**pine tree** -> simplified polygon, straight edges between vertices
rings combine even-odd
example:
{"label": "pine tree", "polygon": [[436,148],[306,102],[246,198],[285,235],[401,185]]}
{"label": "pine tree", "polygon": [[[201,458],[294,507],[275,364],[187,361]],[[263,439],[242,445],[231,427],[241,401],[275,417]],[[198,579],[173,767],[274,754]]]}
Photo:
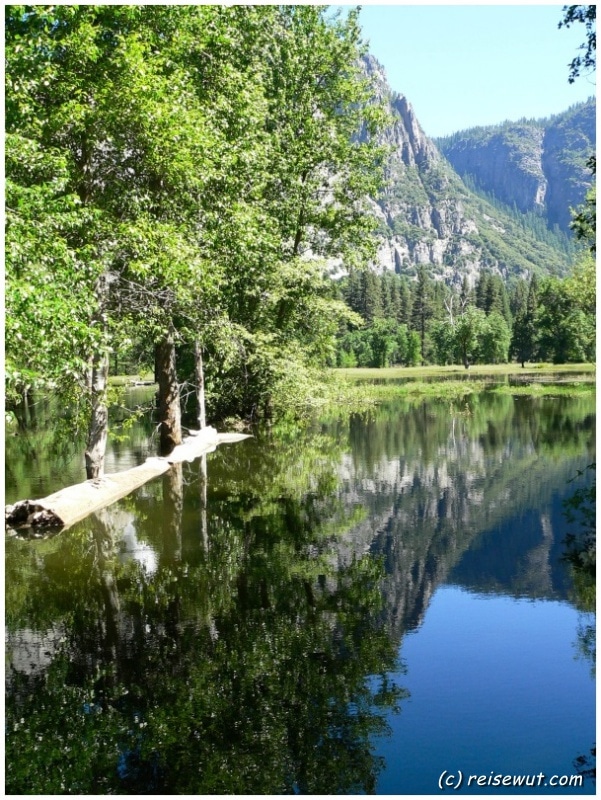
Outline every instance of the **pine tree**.
{"label": "pine tree", "polygon": [[372,323],[374,319],[381,318],[383,313],[381,281],[378,275],[370,269],[366,269],[361,274],[361,289],[362,293],[361,300],[361,308],[360,312],[368,324]]}
{"label": "pine tree", "polygon": [[414,295],[411,319],[411,327],[419,334],[420,340],[421,360],[423,365],[426,363],[426,338],[428,327],[428,323],[433,314],[432,293],[431,281],[428,277],[424,266],[423,265],[418,268],[417,282]]}
{"label": "pine tree", "polygon": [[510,351],[524,367],[525,361],[532,360],[536,353],[537,341],[536,318],[538,303],[538,283],[536,275],[532,276],[525,305],[521,305],[516,311]]}
{"label": "pine tree", "polygon": [[405,324],[409,327],[411,323],[411,313],[413,305],[413,298],[411,288],[407,280],[404,278],[399,281],[400,306],[398,320],[400,324]]}

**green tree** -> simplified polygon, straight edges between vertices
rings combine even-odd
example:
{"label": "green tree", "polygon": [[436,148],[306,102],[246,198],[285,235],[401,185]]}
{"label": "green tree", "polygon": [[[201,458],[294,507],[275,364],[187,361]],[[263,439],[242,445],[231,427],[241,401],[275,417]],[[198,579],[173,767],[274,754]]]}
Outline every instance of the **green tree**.
{"label": "green tree", "polygon": [[369,325],[383,316],[383,311],[382,282],[377,274],[373,271],[369,269],[361,272],[362,301],[362,305],[359,312]]}
{"label": "green tree", "polygon": [[[15,325],[9,330],[9,379],[14,397],[36,375],[51,385],[55,373],[76,374],[88,405],[90,476],[101,473],[106,425],[108,351],[135,339],[154,347],[161,397],[161,440],[167,450],[179,441],[179,375],[175,361],[176,347],[195,354],[195,383],[205,385],[200,361],[208,362],[208,395],[213,405],[220,394],[235,414],[266,412],[276,392],[284,403],[293,380],[307,367],[321,366],[331,358],[334,333],[348,314],[327,277],[325,258],[342,257],[348,265],[365,263],[374,246],[365,198],[377,188],[383,152],[374,139],[383,116],[358,61],[362,50],[356,16],[330,19],[324,9],[283,7],[145,6],[105,7],[43,6],[7,8],[7,127],[12,156],[8,161],[10,188],[8,307],[15,312]],[[19,353],[20,324],[32,329],[55,312],[73,340],[42,375],[44,359],[35,352]],[[58,244],[49,269],[38,280],[41,313],[22,297],[52,220]],[[52,287],[72,283],[76,291],[59,306]],[[22,169],[23,154],[39,153],[37,172]],[[44,214],[42,199],[52,201],[52,217]]]}
{"label": "green tree", "polygon": [[[580,75],[582,70],[594,71],[596,67],[596,5],[581,6],[572,5],[563,7],[564,16],[558,27],[569,27],[577,22],[585,25],[586,35],[586,41],[579,47],[585,54],[576,56],[569,65],[570,69],[568,81],[572,84]],[[575,233],[577,238],[586,241],[592,253],[596,253],[596,189],[594,185],[587,193],[584,206],[573,214],[573,219],[570,226]],[[596,153],[590,157],[588,164],[594,177],[596,174]]]}
{"label": "green tree", "polygon": [[537,350],[538,333],[536,320],[537,316],[539,287],[537,277],[533,275],[529,284],[527,297],[525,303],[522,298],[516,309],[510,348],[510,352],[524,367],[525,361],[531,360],[535,357]]}
{"label": "green tree", "polygon": [[577,305],[588,315],[594,317],[596,313],[596,266],[595,259],[587,253],[583,253],[576,262],[571,274],[565,281],[565,287],[573,303]]}
{"label": "green tree", "polygon": [[[347,315],[329,280],[326,259],[339,258],[347,269],[361,269],[375,252],[374,223],[366,199],[380,184],[384,150],[374,138],[384,119],[379,103],[373,103],[371,83],[362,70],[359,59],[363,49],[356,14],[331,18],[322,7],[281,7],[273,10],[262,55],[266,112],[263,131],[266,141],[263,183],[256,200],[256,224],[251,227],[253,241],[234,251],[227,240],[222,243],[226,263],[225,297],[227,318],[235,325],[237,342],[225,369],[211,375],[213,393],[219,395],[220,412],[252,415],[274,409],[274,405],[302,394],[309,368],[322,366],[331,356],[332,344],[340,323]],[[367,316],[379,314],[377,297],[373,304],[368,292]],[[364,307],[352,306],[365,314]],[[228,227],[220,222],[221,232]]]}
{"label": "green tree", "polygon": [[455,351],[454,329],[449,319],[436,322],[432,327],[431,334],[434,348],[435,363],[445,365],[453,362]]}
{"label": "green tree", "polygon": [[511,330],[504,318],[498,311],[493,311],[486,317],[486,324],[480,335],[479,348],[479,357],[482,362],[488,364],[507,363],[511,340]]}
{"label": "green tree", "polygon": [[548,278],[541,287],[539,306],[537,311],[536,322],[538,333],[538,345],[541,358],[555,363],[580,362],[594,359],[595,337],[595,318],[586,314],[582,307],[575,303],[566,282]]}
{"label": "green tree", "polygon": [[[588,191],[586,195],[584,204],[578,209],[572,213],[572,221],[570,225],[575,234],[576,238],[584,242],[588,247],[592,254],[596,254],[596,187],[594,184]],[[593,171],[593,175],[595,175],[596,169],[596,158],[592,157],[589,161],[589,165]]]}
{"label": "green tree", "polygon": [[373,355],[373,363],[369,366],[378,367],[384,367],[389,366],[392,356],[396,348],[396,340],[397,324],[392,320],[376,319],[370,328],[370,338],[371,348]]}
{"label": "green tree", "polygon": [[410,330],[408,333],[407,358],[406,356],[407,366],[416,366],[420,363],[421,355],[421,340],[419,335],[416,331]]}
{"label": "green tree", "polygon": [[465,312],[456,318],[454,333],[455,352],[457,357],[465,367],[467,369],[478,359],[481,342],[481,337],[483,332],[486,328],[486,314],[481,309],[474,307],[469,307]]}
{"label": "green tree", "polygon": [[425,364],[427,360],[427,340],[428,324],[433,313],[432,296],[431,298],[432,290],[431,282],[423,265],[418,268],[417,281],[413,298],[413,305],[411,315],[411,326],[413,330],[417,332],[420,338],[421,363]]}

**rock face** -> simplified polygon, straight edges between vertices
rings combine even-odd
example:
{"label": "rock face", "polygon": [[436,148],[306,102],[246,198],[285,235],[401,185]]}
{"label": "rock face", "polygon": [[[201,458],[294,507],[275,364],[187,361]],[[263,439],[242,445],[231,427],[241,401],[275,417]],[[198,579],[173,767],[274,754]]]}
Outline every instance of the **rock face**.
{"label": "rock face", "polygon": [[591,173],[587,163],[588,158],[596,151],[596,101],[592,99],[586,103],[554,118],[545,131],[544,144],[542,156],[542,167],[547,177],[549,186],[546,202],[548,219],[565,230],[570,221],[569,207],[576,207],[582,203],[585,194],[591,184]]}
{"label": "rock face", "polygon": [[585,103],[577,105],[565,112],[545,120],[534,120],[468,130],[437,140],[438,146],[454,168],[462,176],[470,175],[477,186],[509,205],[514,205],[523,212],[539,211],[551,226],[557,224],[564,232],[569,230],[570,215],[569,209],[582,203],[585,193],[591,182],[591,174],[585,163],[596,147],[595,100],[591,99]]}
{"label": "rock face", "polygon": [[[419,265],[426,265],[432,277],[459,286],[465,277],[472,286],[483,268],[501,275],[505,279],[539,273],[565,274],[570,262],[567,244],[548,240],[523,224],[510,209],[506,211],[472,191],[457,172],[487,175],[487,180],[497,187],[495,197],[521,210],[549,209],[549,220],[561,219],[566,228],[570,207],[581,203],[591,178],[580,173],[571,179],[572,194],[565,194],[565,183],[559,183],[550,164],[559,165],[561,159],[552,152],[565,154],[564,160],[577,158],[585,166],[584,145],[589,139],[575,134],[570,114],[547,130],[527,125],[513,126],[511,138],[491,131],[483,145],[476,147],[466,139],[454,149],[455,165],[450,164],[432,140],[425,135],[407,98],[390,90],[383,67],[371,55],[364,62],[366,72],[373,82],[375,96],[387,103],[391,122],[381,139],[390,149],[386,175],[387,187],[373,202],[380,241],[376,269],[414,276]],[[572,146],[579,146],[577,157]]]}
{"label": "rock face", "polygon": [[483,188],[493,193],[501,200],[510,205],[515,204],[523,212],[544,208],[548,183],[542,168],[542,158],[544,134],[543,130],[537,126],[516,125],[507,130],[496,133],[494,129],[486,129],[481,140],[468,137],[460,139],[456,144],[442,151],[460,176],[470,175],[477,178],[476,182]]}

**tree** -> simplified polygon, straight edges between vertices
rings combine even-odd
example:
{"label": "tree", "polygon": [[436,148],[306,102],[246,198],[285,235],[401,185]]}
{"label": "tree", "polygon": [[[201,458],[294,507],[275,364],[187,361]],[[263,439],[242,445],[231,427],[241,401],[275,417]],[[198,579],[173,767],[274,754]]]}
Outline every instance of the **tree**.
{"label": "tree", "polygon": [[[209,399],[226,394],[233,413],[250,414],[270,409],[276,391],[284,401],[294,373],[328,362],[339,321],[348,314],[327,277],[326,258],[341,257],[350,265],[365,264],[374,247],[366,199],[379,184],[383,150],[374,139],[383,114],[370,97],[370,83],[360,68],[361,45],[355,12],[343,20],[327,18],[324,9],[282,7],[40,6],[7,8],[7,131],[13,156],[8,161],[11,260],[7,306],[17,314],[9,332],[9,377],[16,396],[34,374],[51,386],[55,374],[76,374],[90,419],[88,474],[93,478],[102,472],[106,422],[108,354],[123,339],[144,341],[153,347],[160,377],[161,439],[164,450],[180,441],[179,406],[180,377],[174,360],[176,348],[196,353],[193,382],[200,392],[207,366]],[[73,338],[52,367],[43,368],[37,345],[19,353],[20,324],[31,330],[55,314]],[[57,243],[49,267],[37,282],[41,313],[22,297],[35,270],[33,257],[51,230]],[[64,284],[76,287],[73,303],[53,300],[53,287]],[[38,171],[22,169],[24,153],[37,154]],[[45,217],[42,199],[52,201],[53,218]],[[23,198],[30,206],[23,217]]]}
{"label": "tree", "polygon": [[[356,14],[329,19],[324,9],[313,7],[281,7],[271,9],[262,56],[265,148],[261,184],[247,209],[250,219],[240,230],[248,233],[243,247],[232,250],[228,235],[222,241],[221,251],[225,265],[224,310],[238,338],[224,370],[209,375],[213,388],[221,397],[220,412],[253,415],[273,412],[274,406],[301,395],[310,370],[325,364],[331,355],[334,336],[347,314],[329,278],[326,259],[339,258],[347,268],[359,271],[375,253],[374,224],[366,199],[380,183],[384,149],[377,144],[375,135],[384,120],[380,104],[373,102],[371,84],[360,67],[361,43]],[[368,316],[379,315],[378,300],[369,296]],[[227,232],[229,220],[219,222],[220,236]]]}
{"label": "tree", "polygon": [[362,306],[359,312],[368,324],[372,323],[383,315],[382,286],[379,276],[369,268],[361,272]]}
{"label": "tree", "polygon": [[[76,194],[68,191],[68,168],[64,155],[56,151],[45,150],[34,139],[13,131],[14,118],[8,102],[5,160],[6,175],[5,280],[5,360],[6,400],[14,403],[30,390],[52,391],[61,395],[65,403],[75,403],[86,390],[88,381],[89,353],[105,344],[103,331],[90,325],[98,309],[94,287],[101,268],[84,246],[86,233],[97,228],[94,215],[82,209]],[[7,81],[11,80],[14,48],[7,46]]]}
{"label": "tree", "polygon": [[481,335],[486,326],[486,316],[483,310],[474,307],[470,307],[462,314],[456,318],[454,333],[455,351],[458,358],[462,362],[466,369],[477,360],[479,353]]}
{"label": "tree", "polygon": [[510,312],[514,319],[521,311],[525,310],[528,293],[528,283],[523,278],[519,278],[513,287],[509,298]]}
{"label": "tree", "polygon": [[[573,5],[563,7],[564,16],[558,27],[569,27],[577,22],[585,25],[586,35],[586,41],[580,47],[584,54],[575,57],[569,65],[570,69],[568,81],[573,84],[580,75],[582,70],[594,71],[596,67],[596,5],[581,6]],[[587,194],[584,206],[578,211],[573,214],[573,219],[570,226],[574,231],[577,238],[587,242],[592,253],[596,253],[596,190],[594,185]],[[596,174],[596,153],[590,157],[588,164],[594,177]]]}
{"label": "tree", "polygon": [[581,6],[575,5],[570,6],[563,6],[564,16],[558,25],[559,28],[565,27],[567,28],[576,23],[580,23],[585,25],[586,35],[586,42],[579,48],[584,51],[584,54],[575,57],[570,64],[569,82],[574,83],[576,78],[580,76],[582,70],[594,70],[596,66],[596,32],[595,28],[596,16],[596,5]]}
{"label": "tree", "polygon": [[595,333],[595,321],[593,316],[587,314],[571,297],[568,282],[555,279],[547,279],[541,287],[538,309],[536,315],[536,324],[538,331],[538,347],[541,358],[556,363],[580,362],[594,359]]}
{"label": "tree", "polygon": [[482,362],[487,364],[506,363],[508,359],[509,350],[511,341],[511,330],[504,318],[498,311],[493,311],[486,317],[486,323],[479,337],[479,357]]}
{"label": "tree", "polygon": [[580,307],[589,316],[594,317],[596,313],[596,266],[595,259],[589,254],[585,252],[581,256],[576,262],[571,274],[565,281],[565,286],[569,296],[574,304]]}
{"label": "tree", "polygon": [[369,366],[378,367],[384,367],[389,366],[392,356],[396,348],[395,334],[397,333],[397,324],[392,320],[377,319],[373,323],[370,329],[370,341],[373,358],[373,363]]}
{"label": "tree", "polygon": [[419,335],[416,331],[410,330],[408,334],[407,361],[407,366],[416,366],[419,364],[421,355],[421,340]]}
{"label": "tree", "polygon": [[523,300],[516,309],[510,348],[510,352],[524,367],[525,361],[531,360],[535,357],[538,338],[536,321],[538,304],[538,280],[534,274],[531,279],[525,304]]}
{"label": "tree", "polygon": [[437,364],[445,365],[453,361],[455,351],[454,328],[450,320],[443,320],[437,322],[432,326],[431,335],[434,346],[435,360]]}
{"label": "tree", "polygon": [[[593,255],[596,253],[596,186],[594,185],[587,191],[584,204],[577,210],[572,212],[572,221],[569,227],[574,231],[576,238],[582,241],[586,244]],[[588,162],[594,176],[596,171],[596,157],[594,155]]]}
{"label": "tree", "polygon": [[428,328],[428,322],[432,316],[433,310],[431,298],[431,282],[426,273],[425,267],[422,264],[418,269],[417,282],[413,299],[413,303],[411,319],[411,327],[418,333],[420,338],[421,360],[422,364],[426,363],[426,335]]}
{"label": "tree", "polygon": [[[37,270],[33,260],[36,234],[21,238],[22,226],[17,223],[18,207],[26,208],[26,216],[32,215],[31,226],[38,236],[44,226],[45,209],[32,206],[30,200],[46,195],[57,200],[65,210],[65,199],[82,221],[87,218],[89,225],[71,225],[66,237],[61,236],[63,214],[58,217],[59,248],[51,255],[35,300],[48,310],[55,308],[66,329],[57,339],[69,339],[69,345],[58,361],[70,374],[72,399],[82,396],[90,403],[88,445],[86,449],[86,465],[89,478],[101,473],[106,435],[106,380],[108,360],[108,326],[106,311],[110,246],[104,240],[106,222],[90,200],[96,177],[94,160],[85,131],[92,121],[99,70],[82,98],[82,84],[86,82],[86,61],[101,61],[94,40],[94,28],[84,28],[75,43],[70,41],[70,21],[77,17],[78,11],[72,7],[55,13],[51,7],[7,7],[6,12],[7,83],[9,88],[6,125],[7,132],[16,148],[37,154],[37,163],[60,165],[59,182],[49,194],[44,187],[49,173],[27,174],[9,161],[9,180],[13,186],[12,199],[18,198],[9,237],[9,248],[26,256],[19,268],[8,270],[8,293],[12,300],[20,295],[20,287],[28,286],[28,275]],[[59,302],[47,300],[74,267],[75,296],[71,291]],[[41,385],[52,385],[53,366],[44,366],[38,358],[37,367]],[[76,59],[82,60],[82,76],[74,77],[69,68]],[[22,305],[15,325],[28,321]],[[83,312],[71,306],[75,298],[83,300]],[[43,336],[52,335],[54,325],[42,328]],[[23,357],[13,350],[10,357],[18,361]],[[102,135],[103,126],[99,125],[95,135]]]}
{"label": "tree", "polygon": [[484,269],[480,274],[477,280],[474,292],[475,296],[475,303],[476,307],[486,311],[491,309],[487,309],[487,302],[489,291],[489,287],[492,276],[490,272]]}

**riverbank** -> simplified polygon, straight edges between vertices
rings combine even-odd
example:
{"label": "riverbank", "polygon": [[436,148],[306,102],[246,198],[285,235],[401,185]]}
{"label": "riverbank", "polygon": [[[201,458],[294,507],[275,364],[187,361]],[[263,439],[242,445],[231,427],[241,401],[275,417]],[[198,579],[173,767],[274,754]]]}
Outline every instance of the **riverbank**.
{"label": "riverbank", "polygon": [[423,367],[368,369],[364,368],[331,370],[331,404],[357,407],[374,405],[394,397],[401,397],[417,401],[428,398],[455,401],[485,390],[501,394],[541,396],[575,396],[594,393],[596,389],[596,369],[594,364],[578,364],[556,365],[546,364],[532,365],[523,369],[517,364],[477,365],[467,371],[462,366],[431,366]]}
{"label": "riverbank", "polygon": [[492,376],[496,377],[514,375],[525,375],[539,376],[585,374],[595,380],[596,365],[591,363],[549,364],[550,363],[529,364],[523,368],[517,362],[507,364],[480,364],[474,365],[467,370],[462,365],[434,365],[410,367],[368,368],[358,368],[336,369],[330,370],[334,374],[352,380],[371,380],[378,379],[397,380],[415,378],[428,378],[454,375],[466,377],[473,376]]}

